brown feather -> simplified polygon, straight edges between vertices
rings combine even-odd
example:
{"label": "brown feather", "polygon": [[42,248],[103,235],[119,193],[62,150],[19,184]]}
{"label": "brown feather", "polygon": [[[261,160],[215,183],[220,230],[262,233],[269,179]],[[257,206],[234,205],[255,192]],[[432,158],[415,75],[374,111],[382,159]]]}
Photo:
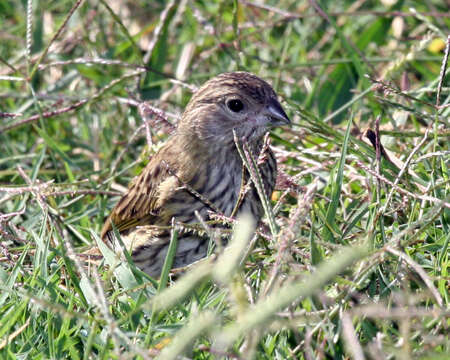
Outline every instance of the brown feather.
{"label": "brown feather", "polygon": [[[208,211],[216,211],[223,215],[231,216],[234,207],[238,204],[238,212],[249,211],[258,221],[262,215],[262,205],[253,184],[243,199],[239,200],[243,170],[243,165],[234,143],[233,130],[249,144],[256,158],[262,148],[262,137],[269,127],[282,123],[287,124],[289,120],[276,99],[276,95],[270,85],[252,74],[238,72],[222,74],[204,84],[193,97],[187,106],[175,134],[152,158],[139,176],[133,180],[127,192],[118,202],[105,222],[101,234],[103,240],[114,244],[113,223],[116,227],[138,266],[151,275],[158,276],[168,247],[169,228],[173,218],[182,223],[197,223],[196,211],[206,220],[210,219]],[[206,255],[208,239],[193,230],[186,229],[179,237],[179,243],[173,267],[184,266]],[[266,192],[269,197],[275,184],[276,164],[272,151],[268,150],[267,160],[260,165]],[[241,102],[242,107],[235,111],[229,105],[230,100]],[[249,177],[244,169],[244,180]]]}

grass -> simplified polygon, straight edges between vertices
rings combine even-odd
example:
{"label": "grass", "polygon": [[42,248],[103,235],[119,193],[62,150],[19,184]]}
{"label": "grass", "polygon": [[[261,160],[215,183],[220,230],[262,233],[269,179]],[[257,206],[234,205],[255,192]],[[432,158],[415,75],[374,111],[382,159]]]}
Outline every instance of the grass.
{"label": "grass", "polygon": [[[284,359],[446,359],[450,352],[449,329],[449,124],[450,102],[448,65],[450,14],[444,0],[398,1],[390,7],[378,1],[284,1],[276,2],[204,1],[44,1],[1,2],[0,95],[0,359],[76,359],[175,358]],[[272,83],[293,122],[292,128],[274,130],[271,137],[280,169],[278,188],[270,199],[264,199],[267,217],[255,236],[248,231],[248,220],[241,219],[235,227],[229,249],[190,268],[183,276],[166,275],[156,282],[139,271],[129,259],[122,260],[102,243],[98,236],[105,217],[127,185],[169,136],[192,92],[203,82],[221,71],[250,70]],[[104,256],[100,262],[88,263],[80,254],[96,244]],[[252,162],[243,146],[243,156],[250,167]],[[174,247],[178,232],[173,230]]]}

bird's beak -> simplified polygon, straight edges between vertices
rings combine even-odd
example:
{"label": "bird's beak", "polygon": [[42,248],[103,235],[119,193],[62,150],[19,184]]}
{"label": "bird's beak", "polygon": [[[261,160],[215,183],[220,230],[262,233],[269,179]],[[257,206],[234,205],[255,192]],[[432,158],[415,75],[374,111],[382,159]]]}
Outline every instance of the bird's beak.
{"label": "bird's beak", "polygon": [[270,119],[269,123],[271,126],[275,126],[288,125],[292,123],[278,101],[277,100],[272,98],[266,106],[266,114]]}

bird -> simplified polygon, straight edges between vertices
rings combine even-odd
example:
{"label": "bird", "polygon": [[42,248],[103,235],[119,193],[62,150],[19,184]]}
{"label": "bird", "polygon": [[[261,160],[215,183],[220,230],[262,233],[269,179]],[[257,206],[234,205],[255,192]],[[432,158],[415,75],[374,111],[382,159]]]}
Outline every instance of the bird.
{"label": "bird", "polygon": [[[129,252],[136,266],[153,278],[160,277],[170,242],[172,224],[179,224],[183,230],[178,235],[177,247],[171,268],[182,268],[205,257],[208,251],[209,238],[193,226],[200,223],[200,219],[206,222],[214,219],[214,213],[227,217],[237,217],[243,213],[249,213],[258,224],[264,212],[261,200],[240,155],[235,140],[247,144],[249,150],[256,159],[265,151],[257,166],[262,179],[265,193],[270,198],[276,184],[277,164],[273,151],[264,142],[265,135],[271,128],[291,124],[290,119],[280,104],[271,85],[252,73],[239,71],[219,74],[204,83],[193,95],[187,105],[172,136],[151,158],[141,173],[131,181],[128,189],[113,208],[104,223],[101,233],[102,240],[116,249],[121,244],[116,237],[118,232],[123,243]],[[219,228],[223,225],[210,225]]]}

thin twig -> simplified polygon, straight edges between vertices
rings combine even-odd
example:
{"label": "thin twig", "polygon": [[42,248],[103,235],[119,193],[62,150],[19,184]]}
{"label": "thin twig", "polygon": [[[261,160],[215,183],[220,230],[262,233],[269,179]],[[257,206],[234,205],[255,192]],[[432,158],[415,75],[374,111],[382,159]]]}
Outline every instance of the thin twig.
{"label": "thin twig", "polygon": [[[153,33],[153,37],[151,41],[150,41],[148,45],[147,50],[142,60],[143,64],[148,64],[150,60],[154,50],[162,34],[164,28],[167,24],[171,11],[178,2],[175,0],[170,0],[170,2],[166,5],[165,9],[161,12],[159,22]],[[141,79],[140,76],[138,79],[138,85]]]}
{"label": "thin twig", "polygon": [[67,112],[71,111],[83,106],[89,102],[94,102],[98,100],[103,94],[122,81],[128,78],[136,76],[140,74],[146,70],[140,69],[130,73],[122,76],[112,81],[107,85],[102,88],[96,93],[90,97],[79,101],[69,106],[52,111],[44,112],[42,114],[36,114],[26,119],[21,120],[14,123],[6,126],[0,129],[0,134],[23,125],[32,122],[39,120],[42,115],[42,118],[49,118]]}
{"label": "thin twig", "polygon": [[276,236],[278,232],[278,227],[274,220],[273,212],[266,194],[264,185],[257,163],[254,158],[250,150],[247,142],[243,141],[241,143],[235,131],[233,129],[234,140],[239,154],[242,160],[250,175],[252,181],[257,191],[268,221],[273,237],[277,237]]}
{"label": "thin twig", "polygon": [[408,93],[400,90],[389,84],[385,82],[380,79],[376,79],[370,75],[366,75],[366,77],[370,79],[372,82],[376,84],[373,89],[373,90],[382,91],[385,93],[389,93],[391,92],[406,98],[410,100],[427,106],[435,109],[436,105],[413,96],[408,94]]}
{"label": "thin twig", "polygon": [[382,181],[391,186],[392,188],[391,193],[395,189],[400,193],[422,201],[429,201],[433,203],[437,204],[450,209],[450,203],[444,200],[425,195],[418,195],[399,187],[399,186],[381,175],[379,175],[374,171],[369,168],[360,161],[358,159],[354,159],[356,165],[372,175],[372,176],[379,177],[381,181]]}
{"label": "thin twig", "polygon": [[440,106],[440,99],[444,78],[445,78],[448,61],[450,49],[450,35],[448,35],[446,45],[444,56],[441,67],[440,72],[439,81],[437,89],[436,100],[436,107],[439,108]]}
{"label": "thin twig", "polygon": [[115,196],[119,196],[123,194],[121,192],[113,191],[98,190],[88,189],[78,189],[76,190],[56,191],[45,193],[45,196],[62,196],[69,195],[73,196],[80,195],[102,195]]}
{"label": "thin twig", "polygon": [[421,140],[414,148],[410,153],[399,172],[393,184],[394,187],[391,189],[386,199],[386,201],[384,205],[380,210],[380,214],[384,214],[389,205],[391,198],[392,198],[394,190],[397,186],[400,180],[403,175],[407,170],[409,165],[417,151],[420,149],[427,139],[428,133],[430,129],[430,127],[428,127],[425,132],[424,136]]}
{"label": "thin twig", "polygon": [[[363,10],[356,11],[348,11],[330,12],[327,16],[336,17],[352,17],[370,15],[378,17],[415,17],[417,14],[413,12],[395,11],[385,11]],[[288,19],[300,19],[313,17],[320,16],[319,14],[307,12],[299,13],[294,12],[290,12],[276,8],[276,7],[267,5],[263,3],[240,0],[239,3],[246,6],[258,8],[278,14]],[[424,12],[418,13],[425,16],[444,18],[450,17],[450,12],[431,11],[429,12]]]}
{"label": "thin twig", "polygon": [[263,293],[265,297],[270,291],[279,272],[280,266],[286,251],[290,248],[290,245],[297,235],[297,229],[304,223],[307,214],[308,214],[313,203],[312,200],[317,188],[317,182],[309,188],[307,193],[305,193],[302,200],[298,202],[295,210],[290,217],[288,227],[282,230],[278,243],[279,244],[277,256],[268,281]]}
{"label": "thin twig", "polygon": [[[378,175],[381,175],[381,149],[380,134],[380,130],[379,128],[381,116],[380,115],[376,117],[375,124],[375,139],[376,161],[376,171]],[[380,176],[376,177],[377,185],[377,202],[379,205],[381,198],[381,182],[379,177]]]}
{"label": "thin twig", "polygon": [[40,190],[48,188],[54,181],[55,180],[51,180],[41,184],[37,184],[29,186],[23,187],[0,187],[0,192],[3,192],[11,194],[20,194],[29,192],[40,191]]}
{"label": "thin twig", "polygon": [[[35,196],[39,204],[44,212],[48,211],[48,206],[44,199],[44,197],[41,192],[39,188],[36,189],[36,188],[31,191]],[[25,172],[20,166],[17,166],[17,169],[21,177],[29,184],[30,188],[34,188],[32,180],[29,177]]]}
{"label": "thin twig", "polygon": [[412,259],[406,254],[400,251],[395,249],[388,245],[384,248],[392,254],[402,259],[412,268],[417,272],[433,295],[436,301],[441,308],[443,305],[443,300],[437,289],[434,286],[433,282],[423,268]]}
{"label": "thin twig", "polygon": [[31,57],[32,35],[33,13],[33,0],[28,0],[27,3],[27,16],[26,21],[27,19],[26,28],[26,57],[28,64],[29,67],[30,65]]}
{"label": "thin twig", "polygon": [[68,13],[66,17],[63,22],[46,47],[34,66],[30,74],[29,75],[29,79],[32,79],[35,73],[38,69],[39,64],[43,61],[47,54],[50,48],[50,47],[53,43],[60,35],[65,28],[68,22],[72,16],[73,14],[79,7],[83,1],[84,0],[77,0]]}
{"label": "thin twig", "polygon": [[[82,106],[88,102],[88,99],[84,99],[69,106],[52,111],[48,111],[43,113],[42,114],[42,118],[48,118],[68,112],[76,109]],[[10,130],[35,121],[40,120],[41,114],[35,114],[30,117],[16,122],[12,124],[6,126],[0,129],[0,134]]]}
{"label": "thin twig", "polygon": [[347,345],[347,349],[353,356],[352,358],[356,360],[364,360],[365,358],[363,350],[356,334],[356,331],[353,325],[352,320],[349,314],[345,312],[341,315],[342,325],[342,332],[344,336],[344,340],[346,341]]}
{"label": "thin twig", "polygon": [[10,218],[14,217],[18,215],[22,215],[25,211],[25,207],[23,207],[22,210],[17,211],[5,214],[1,214],[0,212],[0,222],[7,220]]}
{"label": "thin twig", "polygon": [[[8,335],[6,337],[3,341],[0,342],[0,350],[1,350],[9,344],[11,344],[15,338],[21,334],[29,325],[31,321],[31,317],[28,317],[24,324]],[[32,0],[29,0],[29,2],[32,2]]]}

